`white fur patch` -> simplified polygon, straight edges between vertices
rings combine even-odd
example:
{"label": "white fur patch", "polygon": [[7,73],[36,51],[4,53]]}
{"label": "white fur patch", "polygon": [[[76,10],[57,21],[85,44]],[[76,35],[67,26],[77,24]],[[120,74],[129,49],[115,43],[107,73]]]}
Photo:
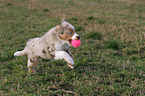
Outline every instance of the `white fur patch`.
{"label": "white fur patch", "polygon": [[19,56],[19,52],[20,54],[19,50],[18,52],[16,52],[15,51],[14,56]]}
{"label": "white fur patch", "polygon": [[79,35],[75,33],[72,37],[73,40],[77,39],[77,35],[78,37]]}
{"label": "white fur patch", "polygon": [[68,66],[72,69],[74,69],[74,65],[68,64]]}
{"label": "white fur patch", "polygon": [[26,54],[25,51],[25,50],[21,51],[18,51],[14,53],[14,56],[22,56]]}
{"label": "white fur patch", "polygon": [[74,65],[74,62],[70,55],[66,52],[64,51],[55,51],[55,58],[53,59],[57,60],[61,59],[65,59],[66,62],[72,64],[70,65]]}
{"label": "white fur patch", "polygon": [[70,24],[68,25],[71,26],[73,30],[75,30],[74,26]]}

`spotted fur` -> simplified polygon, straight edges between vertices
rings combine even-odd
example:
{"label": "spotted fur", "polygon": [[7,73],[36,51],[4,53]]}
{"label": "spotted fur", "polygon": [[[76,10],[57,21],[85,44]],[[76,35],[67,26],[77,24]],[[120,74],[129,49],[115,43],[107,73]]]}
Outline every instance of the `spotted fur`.
{"label": "spotted fur", "polygon": [[57,26],[51,29],[45,34],[43,36],[39,38],[35,38],[28,40],[26,46],[23,51],[18,51],[14,53],[14,56],[20,56],[27,55],[28,57],[28,63],[27,65],[30,72],[35,72],[34,68],[38,60],[38,58],[50,59],[57,60],[63,59],[67,62],[69,67],[73,69],[74,67],[73,55],[71,53],[69,49],[69,46],[71,46],[71,40],[80,39],[79,35],[75,33],[75,29],[74,26],[67,22],[65,18],[63,18],[61,22],[61,25],[57,25]]}

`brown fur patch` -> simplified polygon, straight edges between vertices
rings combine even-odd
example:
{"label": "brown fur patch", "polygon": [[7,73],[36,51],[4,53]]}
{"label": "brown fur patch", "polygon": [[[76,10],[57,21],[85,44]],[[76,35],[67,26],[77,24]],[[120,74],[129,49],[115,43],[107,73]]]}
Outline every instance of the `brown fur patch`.
{"label": "brown fur patch", "polygon": [[41,58],[42,57],[38,56],[37,59]]}
{"label": "brown fur patch", "polygon": [[66,28],[68,27],[64,28],[63,33],[65,33],[60,35],[60,39],[68,41],[70,39],[71,39],[74,34],[75,34],[73,29],[71,28]]}
{"label": "brown fur patch", "polygon": [[70,36],[70,34],[66,34],[60,35],[60,37],[62,40],[66,40],[66,41],[70,39],[71,39],[74,34],[73,32]]}
{"label": "brown fur patch", "polygon": [[42,50],[42,53],[46,54],[46,51],[44,50]]}
{"label": "brown fur patch", "polygon": [[56,55],[52,55],[51,53],[51,57],[54,58],[55,56]]}
{"label": "brown fur patch", "polygon": [[48,50],[50,47],[47,47]]}
{"label": "brown fur patch", "polygon": [[50,52],[50,50],[48,50],[48,55]]}
{"label": "brown fur patch", "polygon": [[74,31],[71,27],[69,30],[70,32],[74,32]]}
{"label": "brown fur patch", "polygon": [[35,63],[34,62],[31,58],[30,61],[31,63]]}
{"label": "brown fur patch", "polygon": [[80,36],[76,36],[77,40],[81,39],[80,38]]}

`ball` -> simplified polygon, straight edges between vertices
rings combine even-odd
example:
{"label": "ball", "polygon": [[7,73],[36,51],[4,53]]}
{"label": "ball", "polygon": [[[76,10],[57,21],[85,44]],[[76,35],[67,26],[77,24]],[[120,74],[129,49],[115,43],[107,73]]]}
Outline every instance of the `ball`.
{"label": "ball", "polygon": [[71,43],[73,47],[79,47],[81,45],[81,41],[79,40],[72,40]]}

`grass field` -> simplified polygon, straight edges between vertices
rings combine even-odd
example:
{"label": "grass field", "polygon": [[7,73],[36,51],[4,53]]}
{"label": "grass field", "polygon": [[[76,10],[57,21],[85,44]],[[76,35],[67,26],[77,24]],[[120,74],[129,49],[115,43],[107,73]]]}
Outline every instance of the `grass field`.
{"label": "grass field", "polygon": [[[74,96],[78,95],[85,96],[145,96],[145,0],[30,0],[0,0],[0,74],[1,72],[0,81],[0,95],[19,96],[55,96],[59,95],[68,96]],[[14,57],[13,55],[15,51],[21,50],[24,48],[28,39],[36,37],[40,37],[51,28],[59,24],[63,17],[67,18],[68,21],[75,26],[77,32],[81,37],[82,45],[78,48],[72,48],[71,46],[71,51],[75,58],[75,69],[71,70],[67,67],[67,63],[61,60],[57,61],[51,61],[43,59],[40,60],[36,67],[36,74],[28,74],[27,63],[27,56],[19,57]]]}

